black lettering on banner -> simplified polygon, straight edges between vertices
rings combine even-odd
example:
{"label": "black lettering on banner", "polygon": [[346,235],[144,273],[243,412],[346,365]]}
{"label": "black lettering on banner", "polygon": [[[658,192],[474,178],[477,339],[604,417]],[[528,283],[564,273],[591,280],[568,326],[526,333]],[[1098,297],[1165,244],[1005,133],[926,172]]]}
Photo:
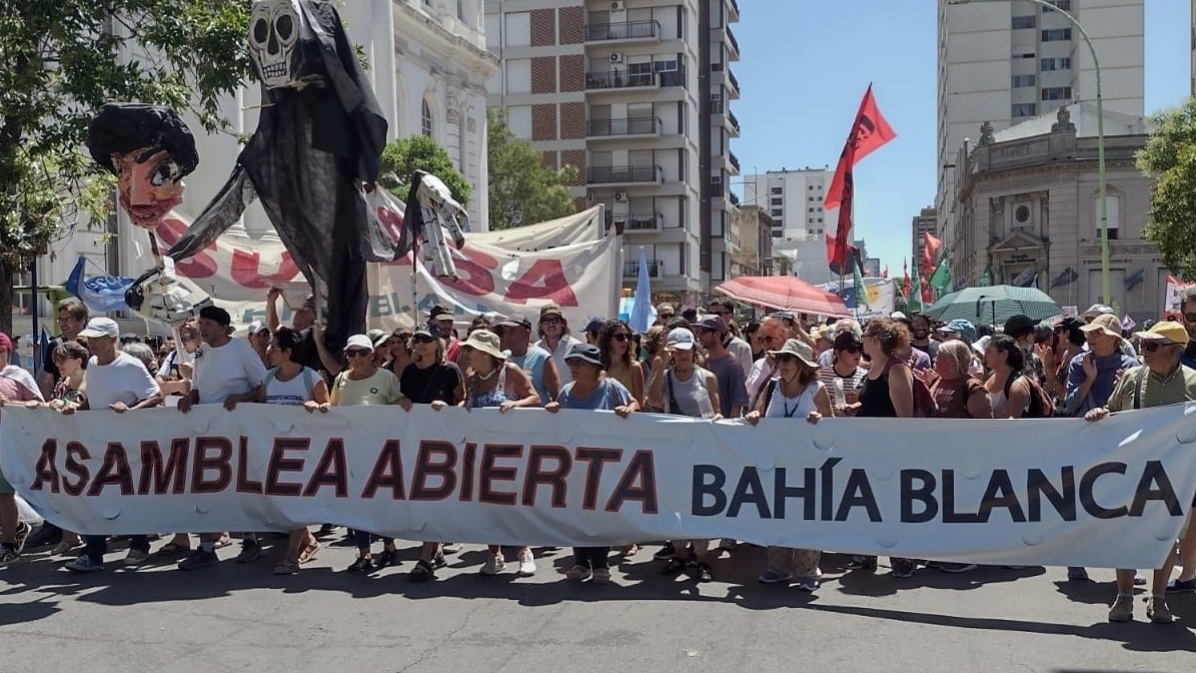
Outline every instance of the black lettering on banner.
{"label": "black lettering on banner", "polygon": [[631,459],[629,464],[606,505],[606,511],[611,512],[620,511],[625,501],[641,501],[641,511],[645,514],[654,514],[658,513],[657,494],[653,453],[647,450],[636,450]]}
{"label": "black lettering on banner", "polygon": [[1084,473],[1081,479],[1079,491],[1081,505],[1092,517],[1100,519],[1112,519],[1126,516],[1128,508],[1124,506],[1110,509],[1102,506],[1096,502],[1093,491],[1096,480],[1107,474],[1116,474],[1125,475],[1127,468],[1126,463],[1105,462],[1096,465]]}
{"label": "black lettering on banner", "polygon": [[61,489],[60,479],[56,464],[56,459],[58,444],[57,440],[49,437],[43,444],[40,456],[35,466],[35,476],[30,488],[35,491],[43,490],[48,482],[50,492],[57,495]]}
{"label": "black lettering on banner", "polygon": [[259,481],[254,481],[249,479],[250,468],[248,458],[249,450],[248,437],[242,435],[239,439],[238,456],[237,485],[236,490],[240,493],[259,494],[263,493],[262,483]]}
{"label": "black lettering on banner", "polygon": [[[447,499],[456,488],[457,478],[455,469],[458,458],[456,448],[453,444],[445,441],[421,440],[411,487],[410,501],[433,501]],[[428,485],[429,477],[439,477],[439,485],[434,487]]]}
{"label": "black lettering on banner", "polygon": [[1076,484],[1073,466],[1063,466],[1061,470],[1060,489],[1050,482],[1040,469],[1029,469],[1027,477],[1028,500],[1027,505],[1029,522],[1042,522],[1041,499],[1044,495],[1063,521],[1075,521],[1077,516],[1076,501]]}
{"label": "black lettering on banner", "polygon": [[[1147,501],[1155,500],[1163,502],[1167,508],[1170,515],[1174,517],[1183,516],[1185,512],[1181,506],[1171,482],[1160,460],[1152,460],[1146,462],[1142,475],[1138,483],[1128,516],[1137,517],[1142,517]],[[1158,488],[1150,488],[1153,483]]]}
{"label": "black lettering on banner", "polygon": [[333,486],[335,498],[348,498],[348,486],[347,479],[348,471],[343,439],[337,438],[330,438],[318,463],[302,494],[305,498],[315,496],[323,486]]}
{"label": "black lettering on banner", "polygon": [[834,478],[833,469],[843,459],[839,458],[829,458],[819,467],[821,478],[820,518],[823,522],[832,520],[833,512]]}
{"label": "black lettering on banner", "polygon": [[132,473],[123,444],[116,442],[110,442],[107,446],[100,469],[87,492],[88,497],[95,497],[101,494],[104,488],[109,484],[118,485],[122,496],[129,496],[134,494]]}
{"label": "black lettering on banner", "polygon": [[401,461],[400,444],[398,440],[391,439],[386,441],[377,459],[361,495],[365,499],[373,498],[379,489],[386,487],[392,488],[392,500],[405,500],[405,493],[403,483],[403,473]]}
{"label": "black lettering on banner", "polygon": [[622,449],[584,447],[578,447],[576,453],[576,460],[580,462],[586,462],[587,466],[584,485],[582,506],[584,510],[594,510],[597,506],[597,495],[605,463],[612,462],[617,462],[621,459]]}
{"label": "black lettering on banner", "polygon": [[[900,487],[901,493],[900,522],[905,523],[924,523],[935,519],[939,511],[939,505],[934,495],[937,484],[934,474],[927,470],[919,469],[906,469],[900,471]],[[914,503],[921,503],[923,507],[921,512],[914,512]]]}
{"label": "black lettering on banner", "polygon": [[[726,483],[726,473],[716,465],[693,465],[691,514],[695,516],[715,516],[720,514],[727,508],[727,497],[723,489]],[[712,497],[714,501],[712,505],[706,505],[706,496]]]}
{"label": "black lettering on banner", "polygon": [[65,462],[65,470],[76,477],[76,481],[72,483],[64,478],[63,483],[63,489],[66,494],[72,496],[80,496],[85,490],[90,477],[90,472],[84,462],[91,459],[90,451],[81,443],[76,441],[69,441],[65,448],[67,456]]}
{"label": "black lettering on banner", "polygon": [[802,486],[789,486],[786,480],[787,474],[787,468],[777,467],[774,471],[774,495],[773,516],[777,519],[786,519],[787,498],[801,498],[803,502],[803,519],[809,521],[815,520],[815,513],[816,480],[817,470],[811,467],[802,469],[804,482]]}
{"label": "black lettering on banner", "polygon": [[299,496],[304,485],[294,482],[280,482],[281,474],[285,472],[291,473],[300,472],[304,469],[305,458],[287,458],[286,454],[290,451],[298,451],[307,452],[310,446],[310,438],[304,437],[276,437],[273,446],[266,472],[265,494],[269,495],[284,496]]}
{"label": "black lettering on banner", "polygon": [[758,471],[755,467],[749,466],[742,469],[740,477],[731,497],[730,503],[727,509],[726,516],[730,518],[737,518],[743,504],[755,504],[757,511],[757,516],[761,519],[768,519],[772,518],[768,503],[764,493],[764,488],[759,477]]}
{"label": "black lettering on banner", "polygon": [[186,469],[191,442],[186,438],[171,439],[169,456],[164,465],[160,445],[157,441],[142,441],[140,445],[141,459],[141,468],[138,491],[138,495],[163,495],[169,493],[177,495],[184,493],[186,485]]}
{"label": "black lettering on banner", "polygon": [[976,514],[955,512],[955,470],[945,469],[941,472],[941,493],[942,517],[943,523],[979,523],[979,518]]}
{"label": "black lettering on banner", "polygon": [[467,442],[465,446],[461,463],[460,494],[459,498],[461,502],[472,502],[473,496],[476,456],[476,443],[471,442]]}
{"label": "black lettering on banner", "polygon": [[517,474],[517,468],[513,466],[504,467],[496,466],[496,461],[505,458],[521,458],[523,451],[523,445],[489,444],[483,446],[480,471],[481,481],[479,491],[479,502],[487,504],[508,505],[515,505],[517,501],[517,494],[513,492],[496,491],[494,482],[507,481],[515,481]]}
{"label": "black lettering on banner", "polygon": [[844,495],[835,514],[834,520],[840,522],[847,521],[853,508],[860,507],[865,508],[869,521],[875,523],[882,522],[881,514],[865,470],[861,468],[855,468],[850,471],[847,484],[844,490]]}
{"label": "black lettering on banner", "polygon": [[[532,445],[529,452],[527,477],[525,478],[521,501],[524,506],[535,507],[536,490],[539,485],[550,486],[551,496],[550,501],[553,508],[567,508],[567,479],[572,467],[572,458],[569,450],[562,446],[550,445]],[[555,467],[550,470],[545,469],[545,460],[555,461]]]}
{"label": "black lettering on banner", "polygon": [[[218,493],[224,491],[232,481],[232,469],[230,465],[233,449],[231,441],[224,437],[198,437],[195,442],[196,447],[192,475],[191,494]],[[216,472],[216,477],[208,480],[206,473],[211,470]],[[213,450],[217,453],[213,456],[207,455]]]}
{"label": "black lettering on banner", "polygon": [[988,523],[993,509],[998,508],[1004,508],[1008,509],[1011,521],[1017,523],[1026,523],[1026,516],[1016,494],[1007,470],[999,469],[993,471],[985,491],[982,497],[977,517],[981,523]]}

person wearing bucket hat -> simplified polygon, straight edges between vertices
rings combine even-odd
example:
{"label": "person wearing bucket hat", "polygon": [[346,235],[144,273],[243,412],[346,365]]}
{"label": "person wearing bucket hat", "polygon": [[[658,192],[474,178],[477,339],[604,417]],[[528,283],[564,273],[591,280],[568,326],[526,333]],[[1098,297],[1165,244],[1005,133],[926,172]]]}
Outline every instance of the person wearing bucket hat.
{"label": "person wearing bucket hat", "polygon": [[[601,351],[598,346],[589,344],[574,344],[566,355],[566,362],[571,371],[572,380],[563,387],[556,401],[550,402],[545,407],[548,412],[555,413],[561,409],[600,410],[613,411],[618,418],[626,418],[639,409],[639,405],[625,386],[616,380],[606,375]],[[595,584],[605,584],[610,582],[609,558],[611,546],[596,547],[574,547],[575,565],[565,573],[568,580],[581,582],[591,578]]]}
{"label": "person wearing bucket hat", "polygon": [[[522,407],[534,407],[540,405],[540,398],[527,374],[518,365],[509,361],[501,346],[499,336],[490,330],[480,329],[473,332],[461,345],[463,362],[470,373],[466,386],[466,398],[461,405],[468,409],[496,408],[503,413]],[[487,557],[480,574],[491,576],[499,574],[506,566],[501,545],[489,545]],[[523,577],[534,575],[536,568],[530,546],[521,546],[517,550],[518,574]]]}
{"label": "person wearing bucket hat", "polygon": [[1066,415],[1079,417],[1091,410],[1104,406],[1113,390],[1119,371],[1138,366],[1138,361],[1122,351],[1122,331],[1119,319],[1113,314],[1100,314],[1079,328],[1086,339],[1088,350],[1073,356],[1068,368],[1065,402]]}

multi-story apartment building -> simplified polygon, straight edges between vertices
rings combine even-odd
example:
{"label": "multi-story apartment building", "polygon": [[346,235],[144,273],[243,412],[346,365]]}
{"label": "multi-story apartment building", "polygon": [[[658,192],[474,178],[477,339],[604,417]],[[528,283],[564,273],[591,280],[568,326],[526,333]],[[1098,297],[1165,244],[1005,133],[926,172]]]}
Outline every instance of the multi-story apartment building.
{"label": "multi-story apartment building", "polygon": [[[1059,12],[1028,2],[977,2],[950,6],[947,0],[938,0],[938,179],[936,203],[939,230],[949,247],[957,211],[954,163],[963,141],[970,137],[975,145],[978,128],[987,121],[996,132],[1075,101],[1095,101],[1096,65],[1079,31]],[[1100,58],[1103,101],[1106,110],[1134,116],[1144,115],[1144,0],[1050,0],[1055,6],[1074,15],[1088,33]]]}
{"label": "multi-story apartment building", "polygon": [[911,230],[912,234],[912,254],[910,259],[915,263],[922,258],[925,242],[925,234],[928,233],[937,236],[937,218],[936,209],[932,207],[924,207],[918,215],[913,217]]}
{"label": "multi-story apartment building", "polygon": [[729,67],[739,58],[738,45],[730,27],[740,16],[734,0],[485,0],[486,44],[501,60],[501,70],[489,83],[489,105],[504,108],[510,129],[543,152],[544,162],[551,167],[575,166],[580,178],[572,190],[580,208],[603,203],[611,226],[620,226],[626,238],[624,277],[629,285],[636,280],[640,250],[645,250],[653,290],[682,296],[702,294],[729,276],[735,243],[726,209],[737,200],[729,190],[731,176],[739,174],[738,161],[730,151],[730,140],[740,134],[738,124],[728,105],[739,96],[738,83]]}
{"label": "multi-story apartment building", "polygon": [[833,170],[826,168],[807,168],[802,169],[771,171],[761,174],[748,175],[743,179],[744,203],[761,207],[770,214],[773,224],[773,237],[793,241],[814,238],[821,239],[825,230],[835,231],[835,226],[824,207],[825,192],[833,177]]}

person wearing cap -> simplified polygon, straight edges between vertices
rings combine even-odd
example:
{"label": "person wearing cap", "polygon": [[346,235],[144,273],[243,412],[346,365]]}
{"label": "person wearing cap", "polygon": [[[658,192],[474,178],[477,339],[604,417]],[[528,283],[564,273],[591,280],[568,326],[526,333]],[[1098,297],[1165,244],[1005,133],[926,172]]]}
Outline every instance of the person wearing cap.
{"label": "person wearing cap", "polygon": [[945,339],[958,339],[970,345],[976,342],[978,333],[976,327],[969,321],[965,319],[954,319],[936,330]]}
{"label": "person wearing cap", "polygon": [[[696,340],[692,331],[684,328],[676,328],[667,333],[665,351],[668,361],[654,366],[647,396],[654,407],[663,409],[664,413],[713,420],[721,419],[718,383],[714,374],[696,364],[695,355]],[[707,560],[710,543],[709,539],[670,542],[655,554],[655,558],[667,561],[661,572],[665,575],[676,575],[687,567],[686,545],[692,544],[696,564],[695,569],[698,582],[713,582],[712,570]]]}
{"label": "person wearing cap", "polygon": [[707,356],[705,367],[714,375],[719,389],[720,412],[724,418],[739,418],[749,401],[747,394],[744,373],[740,364],[736,357],[726,350],[724,343],[727,332],[726,324],[720,316],[710,314],[703,317],[693,326],[699,341]]}
{"label": "person wearing cap", "polygon": [[[829,326],[829,332],[826,333],[827,340],[834,344],[840,335],[846,332],[852,333],[857,341],[862,338],[862,327],[858,321],[852,318],[839,318]],[[831,366],[834,358],[834,350],[828,350],[818,354],[818,360],[821,368]],[[775,343],[774,348],[780,346],[784,340]],[[751,378],[749,375],[749,382]]]}
{"label": "person wearing cap", "polygon": [[[746,415],[747,422],[755,427],[761,418],[806,420],[809,424],[817,423],[821,418],[834,416],[831,397],[827,388],[819,378],[819,366],[810,345],[796,339],[788,339],[780,349],[769,351],[778,364],[778,376],[770,380],[757,406]],[[801,591],[812,592],[819,588],[819,565],[821,552],[816,550],[769,546],[767,550],[767,569],[758,577],[762,584],[787,584],[796,580]]]}
{"label": "person wearing cap", "polygon": [[1083,313],[1080,315],[1084,322],[1089,324],[1092,323],[1095,318],[1101,315],[1114,315],[1115,311],[1109,306],[1098,303],[1093,305]]}
{"label": "person wearing cap", "polygon": [[[7,565],[17,560],[23,550],[32,531],[29,524],[20,521],[15,495],[15,489],[6,479],[0,470],[0,566]],[[36,381],[27,371],[9,362],[14,349],[11,338],[6,334],[0,332],[0,407],[10,404],[45,401]]]}
{"label": "person wearing cap", "polygon": [[538,333],[540,338],[536,345],[549,352],[554,362],[562,386],[570,381],[569,372],[564,357],[572,346],[581,341],[572,336],[568,322],[560,306],[556,304],[545,304],[540,310]]}
{"label": "person wearing cap", "polygon": [[740,336],[734,320],[734,309],[729,300],[715,299],[710,302],[710,314],[720,317],[726,326],[726,332],[723,337],[723,344],[726,350],[734,356],[739,363],[745,379],[750,374],[754,361],[752,345]]}
{"label": "person wearing cap", "polygon": [[445,344],[447,360],[461,364],[461,356],[460,352],[461,342],[458,338],[455,329],[453,312],[441,305],[436,305],[430,310],[429,315],[428,326],[436,325]]}
{"label": "person wearing cap", "polygon": [[[541,401],[530,379],[521,367],[510,361],[501,347],[501,341],[497,334],[488,330],[477,330],[462,343],[462,356],[470,374],[466,386],[466,398],[460,405],[468,409],[495,408],[504,413],[516,408],[540,406]],[[480,574],[490,576],[496,575],[504,570],[506,566],[501,545],[489,545],[487,557]],[[518,574],[523,577],[534,575],[536,567],[530,546],[522,546],[517,549]]]}
{"label": "person wearing cap", "polygon": [[[590,344],[575,344],[566,355],[566,362],[571,374],[571,381],[563,387],[557,399],[544,406],[548,412],[557,413],[560,409],[599,410],[613,411],[618,418],[626,418],[639,409],[639,404],[632,396],[629,390],[616,380],[606,375],[600,347]],[[575,565],[566,572],[567,579],[580,582],[591,578],[596,585],[610,583],[609,557],[611,546],[597,547],[574,547]]]}
{"label": "person wearing cap", "polygon": [[852,330],[844,330],[836,336],[830,351],[832,358],[830,364],[819,368],[819,379],[830,393],[833,409],[836,416],[846,415],[849,408],[859,401],[859,391],[868,372],[862,367],[863,345],[862,341]]}
{"label": "person wearing cap", "polygon": [[501,330],[501,346],[508,354],[508,360],[521,368],[528,376],[541,400],[553,400],[562,388],[556,364],[549,352],[538,345],[532,344],[530,340],[532,326],[530,320],[524,314],[512,314],[498,323]]}
{"label": "person wearing cap", "polygon": [[1099,314],[1089,323],[1079,328],[1085,337],[1089,350],[1073,357],[1069,365],[1065,399],[1066,415],[1078,417],[1093,409],[1104,406],[1112,392],[1118,373],[1138,365],[1138,361],[1122,352],[1122,332],[1120,322],[1115,314]]}
{"label": "person wearing cap", "polygon": [[[232,411],[239,403],[262,399],[266,372],[265,365],[247,342],[230,338],[227,332],[232,320],[227,311],[216,306],[206,306],[199,311],[198,328],[205,345],[196,354],[191,391],[178,402],[179,412],[187,413],[196,405],[222,404],[225,409]],[[227,537],[222,533],[204,532],[200,534],[200,546],[178,564],[180,570],[189,571],[211,566],[219,562],[215,547]],[[242,563],[250,562],[260,557],[260,547],[254,533],[246,533],[242,540],[242,550],[236,561]]]}
{"label": "person wearing cap", "polygon": [[[119,328],[114,320],[104,317],[90,319],[85,329],[79,332],[79,337],[86,338],[92,355],[88,362],[85,394],[78,406],[64,406],[62,412],[67,415],[77,410],[109,409],[118,413],[155,407],[161,403],[162,397],[159,386],[141,361],[128,354],[118,350]],[[66,568],[74,572],[91,572],[103,569],[103,557],[107,550],[107,536],[90,536],[85,536],[86,543],[82,555],[66,564]],[[149,540],[144,534],[130,537],[129,550],[124,560],[124,565],[135,566],[143,564],[149,559]]]}
{"label": "person wearing cap", "polygon": [[[1124,411],[1196,401],[1196,371],[1183,365],[1180,360],[1181,353],[1189,344],[1190,338],[1183,326],[1174,322],[1164,321],[1153,326],[1150,330],[1134,334],[1141,342],[1144,364],[1127,370],[1119,379],[1106,404],[1088,411],[1083,418],[1093,422],[1106,418],[1110,412]],[[1161,568],[1154,570],[1150,597],[1146,601],[1146,615],[1153,623],[1170,624],[1175,620],[1166,602],[1168,583],[1176,554],[1168,552]],[[1127,622],[1133,619],[1135,569],[1117,569],[1116,574],[1117,596],[1108,616],[1110,622]],[[1188,520],[1180,537],[1187,537],[1191,528],[1192,515],[1190,510]],[[1093,325],[1104,316],[1098,316]]]}
{"label": "person wearing cap", "polygon": [[270,368],[270,359],[266,353],[271,341],[271,331],[262,321],[254,321],[250,323],[246,336],[246,340],[253,349],[259,356],[265,367]]}
{"label": "person wearing cap", "polygon": [[604,318],[598,317],[592,317],[587,323],[584,330],[587,344],[597,345],[602,329],[606,326],[607,322]]}

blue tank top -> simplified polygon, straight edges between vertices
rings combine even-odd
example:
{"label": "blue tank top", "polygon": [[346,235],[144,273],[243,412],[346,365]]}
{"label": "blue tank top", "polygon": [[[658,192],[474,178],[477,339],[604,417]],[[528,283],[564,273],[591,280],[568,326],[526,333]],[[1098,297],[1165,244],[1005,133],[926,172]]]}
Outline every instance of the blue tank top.
{"label": "blue tank top", "polygon": [[509,399],[505,389],[506,377],[506,364],[501,364],[495,389],[487,392],[475,392],[479,379],[476,374],[471,377],[468,393],[467,408],[496,408]]}
{"label": "blue tank top", "polygon": [[533,386],[540,398],[540,404],[544,405],[554,400],[549,394],[544,379],[545,362],[552,356],[547,351],[531,344],[526,353],[521,356],[509,355],[509,361],[520,367],[530,378]]}

